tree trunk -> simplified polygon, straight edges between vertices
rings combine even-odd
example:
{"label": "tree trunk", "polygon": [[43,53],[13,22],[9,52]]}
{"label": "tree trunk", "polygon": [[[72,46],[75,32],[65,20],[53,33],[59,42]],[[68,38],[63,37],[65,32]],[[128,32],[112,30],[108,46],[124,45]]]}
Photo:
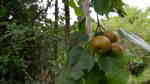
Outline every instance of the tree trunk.
{"label": "tree trunk", "polygon": [[[58,18],[59,20],[58,13],[59,13],[58,8],[58,0],[55,0],[55,19],[54,32],[55,36],[57,36],[58,30]],[[57,58],[57,56],[58,50],[57,52],[58,48],[58,44],[57,46],[58,43],[57,40],[54,40],[54,60],[58,59]]]}
{"label": "tree trunk", "polygon": [[69,4],[69,0],[64,0],[65,2],[65,30],[64,28],[65,34],[65,42],[68,46],[70,39],[70,15]]}
{"label": "tree trunk", "polygon": [[[54,57],[53,61],[54,59],[56,62],[58,55],[58,42],[57,38],[58,32],[58,27],[59,15],[58,17],[59,11],[58,4],[58,0],[55,0],[55,18],[54,31],[54,36],[56,37],[56,41],[55,39],[53,43],[55,43],[52,45],[54,45],[53,49],[54,47],[53,57]],[[51,74],[52,78],[51,84],[54,84],[55,82],[56,74],[53,70]]]}

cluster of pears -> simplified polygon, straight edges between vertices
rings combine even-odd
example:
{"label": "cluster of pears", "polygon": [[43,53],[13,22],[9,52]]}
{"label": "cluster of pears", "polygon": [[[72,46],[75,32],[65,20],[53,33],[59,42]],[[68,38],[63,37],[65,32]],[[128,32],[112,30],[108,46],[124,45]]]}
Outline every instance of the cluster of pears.
{"label": "cluster of pears", "polygon": [[118,54],[122,54],[123,53],[125,49],[123,45],[119,42],[120,38],[118,34],[115,32],[104,32],[103,34],[97,35],[93,37],[91,41],[91,45],[96,51],[105,53],[110,52],[112,52]]}

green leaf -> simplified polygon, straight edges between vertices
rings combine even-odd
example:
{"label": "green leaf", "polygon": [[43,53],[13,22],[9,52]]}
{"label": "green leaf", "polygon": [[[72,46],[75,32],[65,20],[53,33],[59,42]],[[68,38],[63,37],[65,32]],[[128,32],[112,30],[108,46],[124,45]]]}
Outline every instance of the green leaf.
{"label": "green leaf", "polygon": [[73,47],[70,51],[69,56],[69,65],[71,65],[71,66],[77,63],[80,58],[80,57],[82,54],[83,48],[78,46]]}
{"label": "green leaf", "polygon": [[98,65],[96,62],[95,64],[91,71],[85,74],[87,75],[83,76],[85,77],[85,84],[107,84],[107,79],[104,72],[100,70]]}
{"label": "green leaf", "polygon": [[93,0],[92,2],[95,10],[96,12],[102,15],[106,14],[107,16],[109,13],[110,12],[116,12],[122,16],[126,13],[123,11],[123,7],[124,3],[123,4],[122,0]]}
{"label": "green leaf", "polygon": [[128,56],[123,55],[121,56],[115,56],[111,55],[113,56],[101,56],[99,59],[99,65],[102,70],[105,71],[109,84],[127,84],[129,72],[128,74],[128,63],[129,59]]}
{"label": "green leaf", "polygon": [[76,46],[72,48],[69,54],[69,62],[68,67],[70,67],[71,68],[70,75],[74,80],[78,80],[79,79],[84,75],[83,71],[85,70],[90,71],[92,68],[94,64],[95,60],[93,56],[92,55],[91,51],[90,51],[87,49],[85,49],[79,46]]}
{"label": "green leaf", "polygon": [[84,74],[82,70],[81,66],[75,66],[77,67],[73,67],[70,74],[71,78],[73,78],[73,80],[78,80],[83,77]]}
{"label": "green leaf", "polygon": [[96,12],[102,15],[104,14],[108,14],[108,13],[111,9],[110,10],[109,4],[111,0],[93,0],[93,2],[94,8]]}
{"label": "green leaf", "polygon": [[75,46],[79,45],[81,46],[85,46],[88,42],[89,38],[88,35],[84,34],[86,33],[78,32],[73,32],[71,35],[72,40],[71,38],[71,40],[77,44],[77,45],[72,44],[74,45],[71,46]]}
{"label": "green leaf", "polygon": [[95,62],[95,60],[93,56],[91,55],[90,51],[86,50],[81,50],[83,51],[79,51],[83,53],[81,54],[79,59],[76,64],[72,67],[71,75],[74,80],[78,80],[79,79],[84,75],[83,72],[85,70],[90,71],[92,68]]}
{"label": "green leaf", "polygon": [[77,1],[75,0],[70,0],[69,5],[74,9],[77,16],[83,16],[84,15],[81,9],[81,8],[76,5]]}
{"label": "green leaf", "polygon": [[58,77],[57,77],[55,82],[57,83],[55,84],[82,84],[82,82],[79,78],[79,80],[73,80],[70,75],[71,69],[66,67],[64,69]]}

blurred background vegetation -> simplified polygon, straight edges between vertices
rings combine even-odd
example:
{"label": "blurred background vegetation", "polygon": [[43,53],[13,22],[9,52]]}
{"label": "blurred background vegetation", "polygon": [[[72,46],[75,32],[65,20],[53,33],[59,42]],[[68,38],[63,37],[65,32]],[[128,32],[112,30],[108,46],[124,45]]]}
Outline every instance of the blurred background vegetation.
{"label": "blurred background vegetation", "polygon": [[[67,40],[70,40],[70,45],[72,46],[81,45],[85,45],[86,41],[85,36],[81,34],[82,31],[86,31],[81,27],[84,27],[82,20],[77,20],[74,24],[70,25],[69,18],[65,18],[71,16],[67,16],[67,1],[65,4],[65,9],[60,9],[58,4],[59,0],[48,0],[45,2],[42,0],[0,0],[0,84],[55,84],[55,78],[59,75],[66,63],[68,63],[68,53],[67,53],[69,49],[67,44]],[[130,7],[127,4],[124,9],[125,9],[126,14],[123,18],[119,16],[110,16],[100,21],[106,30],[111,31],[115,31],[120,28],[124,28],[131,32],[135,33],[141,37],[150,44],[150,8],[144,11],[142,11],[136,8]],[[142,49],[137,47],[129,42],[126,42],[129,50],[128,54],[132,54],[132,60],[131,58],[132,63],[129,65],[134,69],[131,73],[129,77],[129,84],[150,84],[150,54]],[[56,7],[54,12],[55,20],[50,19],[52,18],[47,18],[48,12],[52,7]],[[93,28],[95,31],[97,24],[96,20],[92,20]],[[76,11],[78,15],[82,15],[82,12],[78,13],[80,10],[76,7]],[[77,52],[70,53],[73,55],[82,53],[81,51]],[[67,22],[69,26],[64,25],[65,21]],[[70,6],[75,8],[73,2]],[[60,10],[64,12],[59,15]],[[82,42],[77,42],[82,39]],[[73,32],[80,32],[80,33],[75,33]],[[86,61],[83,58],[82,61]],[[70,36],[68,34],[69,31]],[[67,39],[70,37],[71,39]],[[45,3],[47,4],[40,4]]]}

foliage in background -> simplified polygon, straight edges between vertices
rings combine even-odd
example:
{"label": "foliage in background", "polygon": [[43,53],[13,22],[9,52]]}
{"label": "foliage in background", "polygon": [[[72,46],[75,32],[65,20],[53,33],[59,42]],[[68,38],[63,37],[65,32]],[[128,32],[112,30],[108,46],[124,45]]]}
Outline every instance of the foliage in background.
{"label": "foliage in background", "polygon": [[[54,25],[43,26],[43,24],[40,25],[40,24],[34,26],[30,25],[18,25],[14,23],[12,24],[7,23],[9,24],[5,24],[7,29],[8,30],[4,33],[6,34],[1,35],[0,42],[0,47],[1,45],[0,52],[0,73],[1,75],[0,80],[2,80],[1,83],[7,83],[7,81],[3,81],[6,80],[11,80],[9,81],[15,84],[19,82],[20,84],[20,82],[24,83],[24,81],[31,80],[39,80],[43,78],[38,78],[46,75],[45,74],[39,77],[37,76],[41,74],[37,74],[37,73],[41,73],[42,74],[41,70],[46,69],[48,69],[48,73],[49,72],[53,74],[53,72],[59,72],[59,68],[61,68],[64,63],[64,51],[63,47],[64,47],[62,43],[63,43],[63,33],[61,32],[58,33],[58,37],[56,37],[54,36],[54,32],[48,28],[52,28]],[[60,52],[58,54],[60,57],[56,60],[54,60],[53,52],[54,48],[52,43],[57,40],[59,40],[60,43],[58,43]],[[54,80],[55,79],[50,79],[50,81]],[[37,65],[38,63],[38,67]]]}
{"label": "foliage in background", "polygon": [[[149,7],[147,10],[143,11],[140,10],[136,8],[133,8],[126,6],[126,10],[125,10],[127,14],[128,15],[123,18],[121,18],[117,16],[109,17],[109,19],[105,20],[104,20],[103,24],[104,24],[108,31],[115,31],[119,29],[119,28],[123,28],[131,32],[133,32],[142,38],[147,42],[150,43],[150,39],[149,37],[150,33],[149,30],[150,32],[149,25],[150,27],[149,21],[150,23],[149,14],[150,14]],[[138,68],[140,69],[136,69],[140,71],[142,70],[141,74],[137,77],[132,76],[130,77],[130,81],[132,80],[131,84],[148,84],[148,82],[145,82],[150,80],[148,77],[145,77],[150,75],[148,71],[149,71],[149,65],[150,57],[149,53],[140,48],[136,47],[137,46],[127,42],[126,46],[127,45],[131,52],[132,52],[133,56],[131,61],[133,62],[131,66],[133,65],[137,66],[141,65],[143,66]],[[144,66],[144,72],[142,69]],[[133,72],[136,73],[136,71]],[[142,65],[143,64],[145,65]]]}
{"label": "foliage in background", "polygon": [[[130,61],[134,61],[135,65],[139,65],[146,61],[142,58],[150,54],[142,54],[146,52],[139,49],[138,52],[130,53],[134,51],[138,49],[138,48],[134,48],[130,50],[125,52],[123,55],[119,56],[112,53],[102,54],[95,54],[94,51],[89,44],[89,37],[85,35],[85,20],[80,20],[70,28],[67,32],[70,36],[70,41],[69,46],[65,44],[64,40],[66,34],[63,22],[64,18],[63,14],[60,15],[57,20],[58,20],[58,24],[47,18],[47,12],[54,4],[50,3],[55,0],[48,0],[44,6],[41,6],[40,3],[43,3],[43,0],[0,0],[0,83],[5,84],[40,84],[47,84],[49,83],[54,84],[56,81],[56,84],[101,84],[99,83],[108,84],[128,84],[128,82],[132,77],[130,78],[131,73],[129,69]],[[123,10],[124,3],[120,0],[92,0],[92,6],[98,14],[108,16],[110,12],[117,12],[120,16],[124,16],[124,18],[119,17],[119,16],[107,18],[103,23],[104,23],[106,30],[114,31],[120,27],[123,27],[127,29],[132,32],[136,32],[143,36],[147,41],[150,41],[149,36],[149,13],[150,13],[148,8],[145,12],[140,11],[135,8],[131,8],[127,7]],[[65,7],[71,6],[74,9],[77,16],[85,16],[81,7],[83,3],[83,0],[75,1],[77,0],[68,0],[70,5],[66,4],[65,3]],[[138,68],[133,72],[140,71],[144,73],[141,73],[139,78],[136,77],[134,78],[142,80],[138,83],[149,80],[150,79],[141,79],[147,75],[149,68],[143,71]],[[66,13],[67,22],[69,22],[69,11],[65,11]],[[67,23],[66,27],[69,27],[70,23]],[[131,47],[135,47],[131,44],[127,44]],[[59,56],[55,59],[56,54]],[[95,32],[95,28],[93,28],[94,34]],[[66,0],[63,0],[64,4]],[[55,50],[58,52],[55,54]],[[53,25],[56,24],[57,26]]]}
{"label": "foliage in background", "polygon": [[124,28],[131,32],[137,33],[147,41],[149,41],[149,33],[150,35],[149,30],[149,24],[150,26],[149,21],[150,23],[149,14],[150,13],[149,9],[148,9],[144,11],[139,10],[136,8],[131,8],[127,6],[126,5],[126,10],[125,10],[127,14],[127,16],[123,18],[121,18],[117,16],[111,17],[108,19],[104,21],[105,26],[108,30],[112,31],[110,30],[117,30],[119,28]]}

